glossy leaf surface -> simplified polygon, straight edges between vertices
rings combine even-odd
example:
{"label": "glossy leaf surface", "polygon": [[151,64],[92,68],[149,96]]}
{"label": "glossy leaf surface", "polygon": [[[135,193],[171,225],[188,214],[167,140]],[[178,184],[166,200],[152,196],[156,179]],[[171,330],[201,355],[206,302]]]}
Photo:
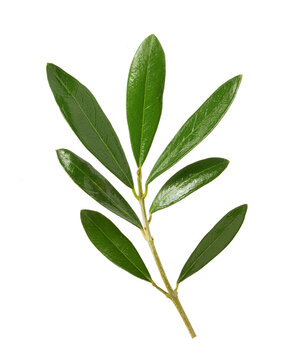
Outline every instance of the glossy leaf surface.
{"label": "glossy leaf surface", "polygon": [[126,236],[120,232],[120,231],[111,221],[101,214],[94,211],[86,210],[81,210],[81,220],[87,235],[96,248],[106,257],[115,264],[139,278],[151,282],[151,277],[142,259],[134,246]]}
{"label": "glossy leaf surface", "polygon": [[128,203],[106,178],[99,173],[94,167],[71,151],[65,149],[61,149],[57,151],[58,159],[65,170],[76,184],[89,195],[103,206],[133,224],[139,228],[142,228],[140,221],[135,213]]}
{"label": "glossy leaf surface", "polygon": [[227,166],[229,162],[228,160],[220,158],[209,158],[194,163],[187,166],[174,175],[165,183],[156,196],[150,208],[150,213],[153,213],[159,210],[167,207],[183,199],[190,194],[210,182],[222,173]]}
{"label": "glossy leaf surface", "polygon": [[214,258],[231,242],[239,230],[244,220],[247,209],[247,205],[242,205],[232,210],[221,219],[200,242],[185,264],[177,281],[179,283],[198,271]]}
{"label": "glossy leaf surface", "polygon": [[127,118],[132,148],[135,159],[138,167],[142,165],[148,153],[158,126],[162,109],[162,101],[165,78],[165,56],[162,48],[158,40],[154,35],[150,35],[142,43],[139,47],[134,57],[130,68],[127,86]]}
{"label": "glossy leaf surface", "polygon": [[172,166],[188,153],[197,145],[215,128],[226,112],[233,101],[239,87],[242,76],[236,76],[225,83],[216,90],[205,102],[185,123],[174,137],[156,162],[147,180],[147,184],[148,184],[161,174]]}
{"label": "glossy leaf surface", "polygon": [[75,133],[88,150],[108,169],[129,187],[133,188],[133,182],[131,172],[123,150],[119,140],[111,124],[94,97],[88,89],[73,77],[58,67],[52,64],[47,64],[47,70],[48,80],[56,101],[63,115]]}

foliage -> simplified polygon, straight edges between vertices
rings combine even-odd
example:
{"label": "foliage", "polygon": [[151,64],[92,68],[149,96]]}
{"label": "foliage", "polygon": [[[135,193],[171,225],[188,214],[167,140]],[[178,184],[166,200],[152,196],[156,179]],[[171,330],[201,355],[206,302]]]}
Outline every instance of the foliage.
{"label": "foliage", "polygon": [[242,205],[228,212],[203,238],[188,259],[181,271],[175,289],[170,285],[155,246],[150,230],[150,223],[153,213],[176,203],[210,182],[220,175],[228,165],[228,160],[220,158],[211,158],[198,161],[185,167],[172,176],[162,187],[154,198],[148,215],[145,205],[145,198],[148,192],[148,186],[153,180],[173,166],[203,140],[217,125],[233,102],[241,81],[241,75],[232,78],[219,87],[184,124],[167,146],[154,165],[145,183],[145,191],[142,181],[142,165],[146,159],[158,127],[162,110],[162,101],[165,78],[165,54],[158,39],[152,35],[145,39],[139,47],[133,59],[129,73],[127,87],[127,119],[132,149],[137,165],[137,192],[135,188],[130,168],[118,137],[107,117],[91,92],[76,79],[54,64],[47,64],[47,75],[50,86],[60,110],[74,132],[86,148],[111,172],[121,181],[131,189],[140,206],[143,224],[129,204],[110,182],[90,164],[69,150],[63,149],[57,150],[58,159],[65,170],[74,182],[91,197],[103,206],[140,229],[152,252],[166,289],[161,288],[152,279],[143,261],[131,241],[108,219],[100,213],[89,210],[81,210],[81,220],[87,235],[96,248],[106,257],[118,266],[139,278],[149,282],[171,300],[178,310],[192,337],[196,335],[178,297],[178,284],[200,270],[224,249],[233,239],[243,223],[248,205]]}

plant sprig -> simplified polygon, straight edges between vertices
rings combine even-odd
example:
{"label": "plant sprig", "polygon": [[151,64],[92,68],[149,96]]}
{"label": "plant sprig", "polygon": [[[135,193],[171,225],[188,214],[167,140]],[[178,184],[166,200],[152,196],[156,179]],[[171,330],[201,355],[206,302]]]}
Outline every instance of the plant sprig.
{"label": "plant sprig", "polygon": [[198,161],[185,167],[172,176],[162,187],[155,197],[148,213],[145,204],[149,184],[160,175],[170,168],[202,141],[215,127],[222,118],[233,101],[242,79],[240,75],[229,80],[218,88],[204,103],[183,125],[159,157],[144,185],[142,178],[142,167],[149,151],[160,120],[165,77],[165,55],[160,43],[154,35],[150,35],[140,45],[134,57],[130,68],[127,87],[127,119],[132,149],[137,166],[137,191],[135,188],[129,164],[117,135],[108,119],[90,91],[76,79],[54,64],[47,64],[48,80],[56,101],[63,115],[84,146],[109,170],[121,181],[132,189],[133,194],[139,203],[142,217],[142,222],[129,204],[108,180],[87,162],[69,150],[63,149],[57,150],[58,159],[65,170],[77,185],[100,204],[140,229],[151,250],[165,287],[164,289],[156,284],[132,242],[105,216],[97,212],[89,210],[81,210],[81,221],[87,235],[96,248],[113,263],[139,278],[149,282],[164,295],[173,302],[192,337],[196,335],[178,297],[178,284],[198,271],[222,251],[233,239],[243,223],[248,205],[241,205],[227,213],[203,238],[183,266],[175,287],[171,286],[156,249],[150,226],[153,213],[171,206],[218,177],[228,165],[228,160],[220,158],[211,158]]}

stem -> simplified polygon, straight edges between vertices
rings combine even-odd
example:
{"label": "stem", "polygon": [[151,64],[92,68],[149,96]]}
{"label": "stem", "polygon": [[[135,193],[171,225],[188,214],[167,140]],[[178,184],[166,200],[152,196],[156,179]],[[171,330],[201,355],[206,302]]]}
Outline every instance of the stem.
{"label": "stem", "polygon": [[138,194],[138,199],[140,206],[144,225],[143,234],[148,243],[163,281],[167,290],[167,292],[162,289],[153,282],[152,281],[152,285],[167,296],[174,304],[182,318],[192,338],[197,337],[188,318],[182,306],[178,297],[177,288],[173,289],[170,284],[163,267],[154,244],[154,240],[151,234],[150,230],[149,223],[146,211],[144,199],[147,194],[147,187],[145,193],[143,193],[142,180],[142,176],[141,167],[137,170]]}
{"label": "stem", "polygon": [[169,298],[169,294],[161,288],[153,281],[152,280],[152,285],[165,295],[165,296]]}

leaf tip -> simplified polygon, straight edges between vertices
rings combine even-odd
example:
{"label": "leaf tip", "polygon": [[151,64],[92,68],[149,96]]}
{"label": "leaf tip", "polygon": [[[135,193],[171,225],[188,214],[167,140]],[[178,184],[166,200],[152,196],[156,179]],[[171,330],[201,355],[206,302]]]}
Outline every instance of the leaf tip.
{"label": "leaf tip", "polygon": [[52,90],[53,92],[53,87],[52,89],[54,79],[57,72],[58,67],[52,63],[47,63],[46,65],[46,69],[47,77],[50,87]]}
{"label": "leaf tip", "polygon": [[46,66],[46,70],[48,75],[54,70],[55,66],[53,63],[49,63],[47,62]]}
{"label": "leaf tip", "polygon": [[243,78],[243,75],[241,74],[240,74],[235,77],[236,81],[237,79],[238,85],[239,86]]}
{"label": "leaf tip", "polygon": [[163,51],[162,46],[159,40],[155,34],[152,34],[148,36],[144,41],[150,41],[156,43],[157,46],[158,44],[158,48],[159,46],[161,50],[162,49],[163,53],[165,52]]}
{"label": "leaf tip", "polygon": [[230,161],[227,159],[222,158],[224,159],[222,159],[224,166],[225,164],[225,168],[229,165]]}
{"label": "leaf tip", "polygon": [[80,216],[81,222],[83,222],[83,218],[87,215],[88,210],[84,209],[83,209],[81,210],[80,211]]}
{"label": "leaf tip", "polygon": [[58,158],[60,161],[67,158],[67,155],[69,155],[69,151],[65,149],[61,148],[62,149],[56,149],[56,153]]}
{"label": "leaf tip", "polygon": [[248,208],[248,204],[244,204],[239,207],[242,208],[242,210],[244,210],[245,215],[246,213]]}
{"label": "leaf tip", "polygon": [[158,40],[158,39],[155,34],[151,34],[146,38],[151,39]]}
{"label": "leaf tip", "polygon": [[236,93],[241,83],[243,76],[244,75],[240,74],[236,76],[235,76],[228,80],[225,84],[230,84],[230,86],[233,86],[234,90],[235,94]]}
{"label": "leaf tip", "polygon": [[244,204],[242,205],[241,205],[232,210],[233,211],[235,211],[239,213],[243,219],[243,221],[244,221],[246,213],[247,213],[248,205],[249,204]]}
{"label": "leaf tip", "polygon": [[55,151],[58,158],[59,160],[60,158],[61,150],[63,149],[56,149]]}

